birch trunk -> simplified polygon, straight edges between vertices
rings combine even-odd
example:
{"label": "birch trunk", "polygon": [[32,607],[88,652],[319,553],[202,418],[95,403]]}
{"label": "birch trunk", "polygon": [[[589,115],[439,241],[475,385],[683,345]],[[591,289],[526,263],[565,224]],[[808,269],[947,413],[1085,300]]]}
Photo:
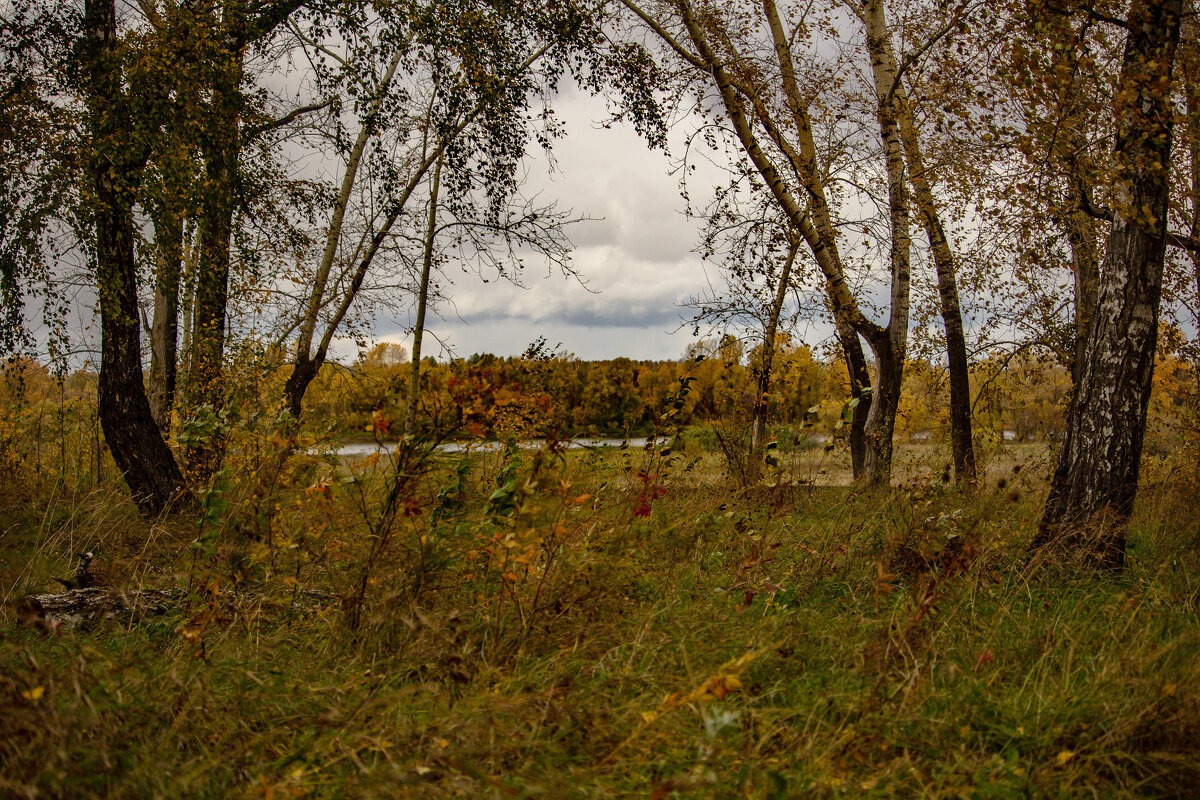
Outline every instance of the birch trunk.
{"label": "birch trunk", "polygon": [[432,177],[427,224],[418,297],[417,311],[414,329],[404,433],[407,437],[414,435],[420,392],[420,370],[423,336],[426,314],[430,280],[437,229],[437,211],[442,163],[440,157],[435,165]]}
{"label": "birch trunk", "polygon": [[[824,253],[827,263],[821,264],[826,280],[838,332],[847,364],[851,398],[858,401],[852,413],[849,437],[853,479],[858,480],[865,475],[868,444],[866,428],[872,406],[871,378],[859,335],[860,328],[844,305],[853,301],[846,292],[840,303],[834,294],[845,288],[844,270],[837,241],[836,231],[829,208],[824,177],[820,169],[808,106],[800,89],[787,35],[774,0],[763,0],[763,11],[771,32],[791,120],[796,132],[797,147],[793,150],[780,140],[804,189],[818,240],[808,239],[819,264]],[[868,329],[867,336],[876,332]]]}
{"label": "birch trunk", "polygon": [[897,109],[896,64],[890,56],[889,32],[882,0],[869,0],[863,6],[863,21],[866,27],[866,38],[878,102],[877,115],[884,148],[889,200],[891,281],[891,306],[889,322],[882,334],[868,338],[876,357],[878,374],[866,428],[867,446],[866,478],[871,485],[888,485],[890,481],[895,417],[899,406],[908,336],[911,238],[904,146],[901,140]]}
{"label": "birch trunk", "polygon": [[[190,412],[205,406],[214,415],[223,408],[226,390],[223,364],[236,181],[240,154],[240,123],[242,107],[243,53],[240,45],[245,29],[245,10],[241,3],[230,3],[224,9],[221,32],[227,49],[215,65],[207,124],[201,147],[204,166],[204,182],[200,202],[200,251],[195,279],[194,312],[188,394]],[[225,438],[219,431],[212,440],[186,448],[185,460],[194,478],[203,484],[216,472],[223,457]]]}
{"label": "birch trunk", "polygon": [[[1188,43],[1189,64],[1195,65],[1185,74],[1185,86],[1187,117],[1187,140],[1189,149],[1191,181],[1191,217],[1189,231],[1192,240],[1200,240],[1200,76],[1195,73],[1200,67],[1200,22],[1194,14],[1184,26],[1185,32],[1182,36],[1181,43]],[[1200,313],[1200,250],[1191,250],[1190,255],[1192,261],[1197,294],[1197,313]]]}
{"label": "birch trunk", "polygon": [[326,358],[323,348],[313,354],[312,347],[321,309],[327,302],[326,292],[330,276],[342,238],[345,217],[366,147],[376,131],[377,115],[401,61],[402,51],[394,55],[380,84],[348,157],[339,193],[335,203],[321,257],[309,292],[297,342],[293,367],[285,386],[285,402],[293,420],[298,420],[302,412],[303,396]]}
{"label": "birch trunk", "polygon": [[764,332],[764,338],[760,363],[757,369],[756,394],[753,415],[751,443],[751,456],[761,449],[765,435],[765,422],[766,399],[770,390],[779,319],[790,283],[792,269],[799,245],[799,241],[795,239],[789,247],[789,251],[780,275]]}
{"label": "birch trunk", "polygon": [[[325,360],[334,335],[355,301],[376,255],[387,240],[413,194],[450,143],[465,131],[486,109],[481,102],[465,113],[451,129],[442,133],[435,146],[429,139],[431,119],[427,116],[425,138],[419,160],[399,196],[393,201],[381,225],[358,250],[361,254],[352,270],[348,270],[349,280],[340,297],[327,297],[324,290],[328,277],[328,268],[311,295],[307,313],[301,323],[302,329],[294,369],[285,386],[285,401],[295,421],[301,413],[304,393]],[[312,348],[319,310],[329,304],[334,307],[314,352]],[[529,55],[513,74],[522,74],[552,48],[549,41]],[[341,234],[341,218],[336,225],[331,225],[332,245],[328,239],[326,254],[335,253]],[[343,188],[348,200],[347,179],[351,188],[355,177],[348,172],[344,177]],[[386,79],[389,83],[400,60],[394,60]],[[362,155],[360,149],[358,158],[352,158],[355,173]],[[360,140],[365,147],[366,141],[360,131]],[[341,215],[345,213],[344,203],[340,203]],[[330,254],[329,266],[333,262]]]}
{"label": "birch trunk", "polygon": [[1097,304],[1100,279],[1100,259],[1096,244],[1098,231],[1098,225],[1095,219],[1082,210],[1082,200],[1078,196],[1078,189],[1073,189],[1072,194],[1072,203],[1077,210],[1072,211],[1066,221],[1066,225],[1072,260],[1074,288],[1074,331],[1075,341],[1071,356],[1071,370],[1073,383],[1079,385],[1080,371],[1085,356],[1089,326]]}
{"label": "birch trunk", "polygon": [[[785,153],[808,192],[810,210],[804,209],[770,158],[762,149],[753,130],[744,102],[727,69],[713,51],[687,0],[681,0],[678,5],[682,20],[699,55],[690,62],[711,74],[730,121],[745,153],[760,175],[792,227],[807,243],[825,278],[827,292],[837,327],[842,334],[853,388],[869,385],[859,335],[869,338],[880,335],[883,330],[865,317],[848,288],[838,253],[835,236],[820,231],[813,219],[824,225],[819,215],[828,208],[816,166],[815,145],[809,153],[805,142],[811,142],[811,126],[796,88],[787,41],[772,0],[763,0],[764,12],[776,38],[781,73],[790,98],[791,110],[800,131],[801,148],[799,152],[784,139],[760,103],[754,107],[758,121],[767,128],[773,140]],[[866,437],[857,433],[866,423],[865,415],[856,414],[852,431],[852,454],[856,453],[855,440],[861,441],[864,449],[869,446]],[[644,19],[648,18],[627,0],[627,4]],[[745,94],[753,104],[755,93],[746,90]]]}
{"label": "birch trunk", "polygon": [[[1100,277],[1100,256],[1097,245],[1099,229],[1097,221],[1085,211],[1085,199],[1082,195],[1088,180],[1079,166],[1080,154],[1085,153],[1088,145],[1083,129],[1085,110],[1082,106],[1084,97],[1077,77],[1061,128],[1062,147],[1061,156],[1067,164],[1067,178],[1071,183],[1066,197],[1071,210],[1064,221],[1071,253],[1074,287],[1074,345],[1069,356],[1073,383],[1078,385],[1080,365],[1083,361],[1090,321],[1097,305]],[[1062,57],[1072,59],[1069,68],[1077,71],[1078,53],[1064,53]]]}
{"label": "birch trunk", "polygon": [[1113,221],[1104,258],[1096,311],[1091,321],[1061,453],[1034,548],[1058,545],[1091,558],[1102,568],[1117,570],[1124,566],[1126,528],[1136,495],[1157,338],[1158,313],[1162,287],[1168,205],[1170,152],[1174,110],[1170,99],[1172,70],[1180,34],[1182,0],[1132,0],[1128,16],[1128,31],[1116,101],[1114,149],[1115,175]]}
{"label": "birch trunk", "polygon": [[179,305],[179,292],[182,262],[183,228],[182,215],[174,205],[167,202],[154,221],[156,246],[158,257],[154,304],[154,314],[151,332],[151,364],[148,379],[148,396],[153,417],[165,439],[169,433],[176,385]]}
{"label": "birch trunk", "polygon": [[[909,107],[903,83],[895,82],[893,93],[918,214],[930,246],[937,276],[941,315],[945,331],[950,393],[950,436],[956,481],[961,485],[974,485],[978,479],[973,441],[968,357],[957,283],[957,261],[946,235],[928,177],[918,132]],[[896,65],[890,39],[884,38],[884,54],[895,78]]]}
{"label": "birch trunk", "polygon": [[853,479],[857,481],[865,475],[867,446],[865,431],[872,404],[872,390],[870,372],[859,336],[852,327],[838,323],[838,332],[847,366],[847,370],[851,399],[858,399],[851,416],[851,428],[849,436]]}

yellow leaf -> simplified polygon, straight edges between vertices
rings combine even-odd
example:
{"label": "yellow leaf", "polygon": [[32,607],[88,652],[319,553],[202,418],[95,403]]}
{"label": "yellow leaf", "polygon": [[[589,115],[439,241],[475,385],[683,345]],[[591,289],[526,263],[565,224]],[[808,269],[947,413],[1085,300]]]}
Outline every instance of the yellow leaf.
{"label": "yellow leaf", "polygon": [[39,701],[43,696],[45,692],[45,688],[42,686],[38,686],[21,692],[22,697],[33,702]]}
{"label": "yellow leaf", "polygon": [[1173,683],[1168,684],[1164,685],[1163,690],[1164,694],[1169,697],[1175,697],[1177,689],[1177,684]]}
{"label": "yellow leaf", "polygon": [[645,723],[649,724],[656,720],[660,714],[652,711],[641,711],[641,716]]}
{"label": "yellow leaf", "polygon": [[1056,755],[1056,762],[1058,766],[1063,766],[1075,756],[1075,751],[1063,750]]}

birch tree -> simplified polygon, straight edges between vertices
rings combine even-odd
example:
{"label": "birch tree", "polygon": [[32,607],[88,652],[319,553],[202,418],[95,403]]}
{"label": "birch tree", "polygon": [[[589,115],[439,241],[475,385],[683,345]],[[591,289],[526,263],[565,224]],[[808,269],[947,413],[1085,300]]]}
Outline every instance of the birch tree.
{"label": "birch tree", "polygon": [[1090,321],[1065,436],[1035,547],[1060,546],[1082,553],[1104,569],[1119,569],[1124,565],[1127,522],[1136,496],[1156,349],[1166,243],[1190,244],[1182,237],[1167,230],[1174,116],[1172,96],[1174,66],[1183,13],[1183,0],[1131,0],[1126,18],[1116,21],[1127,33],[1114,100],[1112,207],[1101,210],[1088,203],[1089,210],[1112,222],[1100,272],[1097,305]]}
{"label": "birch tree", "polygon": [[[949,380],[950,437],[956,478],[961,483],[974,484],[977,480],[972,428],[969,362],[957,283],[958,261],[946,232],[925,159],[920,133],[902,78],[902,70],[914,63],[911,58],[899,65],[892,42],[892,33],[882,0],[872,0],[864,5],[860,17],[867,31],[867,46],[871,53],[876,90],[882,108],[886,108],[887,126],[895,125],[902,143],[908,180],[913,190],[911,201],[901,195],[895,195],[894,203],[912,202],[927,239],[936,274],[941,316],[945,332]],[[925,47],[931,46],[964,22],[969,5],[962,4],[956,7],[941,27],[926,34]],[[889,167],[891,171],[900,172],[899,167]]]}
{"label": "birch tree", "polygon": [[[371,76],[359,90],[360,106],[354,143],[346,152],[339,187],[317,267],[303,289],[304,301],[295,319],[295,353],[284,400],[293,419],[299,419],[305,390],[327,358],[330,347],[374,274],[387,269],[381,262],[396,257],[406,239],[414,243],[418,276],[414,286],[420,331],[429,293],[434,242],[423,236],[410,237],[410,228],[432,235],[455,227],[460,242],[474,241],[476,257],[494,251],[481,241],[491,236],[503,250],[517,243],[564,267],[563,217],[548,207],[537,209],[519,202],[519,168],[533,140],[548,148],[558,133],[547,105],[537,106],[564,73],[595,91],[603,84],[621,99],[621,106],[652,139],[661,137],[661,119],[646,87],[653,79],[639,48],[604,47],[602,7],[586,3],[510,6],[482,1],[453,8],[436,6],[401,23],[379,40],[392,49],[385,68]],[[420,224],[418,213],[426,185],[437,185],[449,222]],[[324,49],[328,57],[349,67],[349,58]],[[375,195],[364,193],[363,184],[377,187]],[[437,181],[428,181],[435,166],[439,164]],[[420,348],[414,340],[414,363]],[[308,47],[320,48],[310,37]],[[349,224],[356,212],[359,224]]]}
{"label": "birch tree", "polygon": [[[711,4],[694,5],[688,0],[657,4],[648,11],[630,0],[625,5],[662,41],[668,50],[714,88],[731,130],[798,238],[805,242],[821,271],[838,331],[846,350],[854,392],[861,398],[868,384],[859,336],[870,345],[876,361],[877,381],[870,394],[870,410],[864,426],[865,450],[864,469],[868,482],[885,485],[890,477],[893,433],[907,347],[911,274],[910,206],[906,155],[898,108],[898,76],[894,58],[889,62],[887,23],[880,3],[866,3],[856,11],[866,30],[874,100],[870,104],[881,146],[882,173],[887,187],[889,317],[884,325],[869,319],[850,286],[829,195],[830,166],[821,163],[814,133],[813,108],[822,109],[816,88],[805,88],[795,62],[796,43],[811,38],[810,30],[835,23],[792,18],[795,28],[790,30],[774,0],[762,0],[760,7],[742,6],[734,13],[724,13]],[[756,40],[757,31],[770,32],[768,42]]]}

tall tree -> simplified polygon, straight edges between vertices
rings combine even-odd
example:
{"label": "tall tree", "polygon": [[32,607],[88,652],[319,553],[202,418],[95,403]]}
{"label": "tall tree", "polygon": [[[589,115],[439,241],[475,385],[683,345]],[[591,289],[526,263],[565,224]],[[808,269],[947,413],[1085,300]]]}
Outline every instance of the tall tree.
{"label": "tall tree", "polygon": [[[603,2],[527,4],[519,7],[491,0],[478,0],[453,6],[435,4],[394,17],[375,42],[361,37],[379,70],[357,68],[357,132],[346,151],[339,189],[323,239],[323,248],[293,326],[297,334],[292,367],[285,389],[285,402],[294,420],[300,417],[304,393],[326,359],[331,345],[382,259],[397,252],[406,235],[406,217],[435,166],[440,164],[438,186],[450,221],[437,228],[456,227],[484,258],[491,247],[480,242],[490,235],[503,250],[518,245],[565,267],[562,215],[550,209],[534,209],[517,205],[520,166],[533,139],[548,148],[558,131],[548,110],[532,108],[566,71],[589,89],[609,88],[621,95],[623,107],[652,140],[662,140],[662,123],[647,87],[653,79],[639,48],[602,48]],[[419,305],[429,298],[427,277],[418,265],[415,293]],[[383,188],[353,207],[364,182]],[[412,236],[417,252],[431,254],[432,241]],[[348,222],[355,210],[362,218],[356,228]],[[424,254],[412,260],[424,266]]]}
{"label": "tall tree", "polygon": [[151,104],[162,99],[161,86],[148,86],[146,80],[160,80],[162,76],[139,74],[127,75],[122,45],[118,37],[115,0],[86,0],[82,44],[82,62],[91,150],[89,170],[91,202],[95,219],[95,260],[101,319],[102,353],[98,392],[99,415],[107,444],[130,489],[134,501],[143,512],[157,515],[187,492],[183,477],[153,418],[143,385],[134,250],[133,206],[150,149],[148,129],[134,124],[158,116],[153,109],[134,108],[138,103]]}
{"label": "tall tree", "polygon": [[[925,232],[936,273],[941,315],[945,332],[950,394],[950,439],[956,478],[960,483],[973,484],[977,478],[972,429],[969,365],[957,283],[958,263],[945,229],[926,163],[918,127],[903,80],[902,69],[913,65],[912,59],[898,65],[892,42],[892,32],[882,0],[871,0],[863,5],[860,17],[866,28],[866,42],[872,57],[873,74],[882,112],[881,121],[886,137],[895,135],[893,125],[901,141],[918,218]],[[926,34],[926,48],[963,23],[967,7],[965,3],[956,7],[941,27]],[[910,202],[902,193],[893,193],[893,204]],[[899,174],[898,166],[889,168]]]}
{"label": "tall tree", "polygon": [[[848,356],[852,386],[857,398],[856,421],[867,411],[863,432],[865,441],[864,476],[872,485],[890,482],[894,423],[899,401],[908,330],[910,276],[907,192],[903,149],[890,93],[885,89],[873,104],[877,128],[883,140],[884,171],[889,195],[889,321],[883,326],[868,318],[849,286],[829,200],[826,171],[820,164],[812,119],[813,93],[804,91],[792,52],[793,37],[773,0],[762,0],[759,11],[744,6],[735,15],[711,4],[694,5],[688,0],[657,4],[653,14],[629,0],[624,3],[686,64],[711,81],[733,133],[797,236],[806,242],[822,272],[842,345]],[[861,355],[860,335],[870,346],[876,358],[877,380],[867,405],[866,361]],[[751,32],[769,31],[769,42],[758,43]],[[753,25],[743,25],[739,14],[755,20]],[[778,95],[767,91],[778,85]]]}
{"label": "tall tree", "polygon": [[1132,0],[1123,25],[1127,34],[1114,103],[1113,160],[1111,227],[1101,270],[1097,305],[1089,325],[1063,445],[1034,547],[1056,544],[1083,552],[1104,568],[1120,569],[1124,564],[1127,521],[1136,495],[1155,356],[1167,229],[1173,125],[1172,76],[1183,11],[1183,0]]}
{"label": "tall tree", "polygon": [[[249,47],[263,47],[288,19],[306,6],[309,0],[283,0],[265,5],[239,0],[208,0],[193,7],[178,6],[178,12],[190,16],[191,34],[205,42],[200,54],[204,64],[208,101],[202,113],[199,147],[202,170],[202,189],[199,200],[199,254],[193,302],[192,344],[188,374],[187,397],[190,409],[206,408],[212,414],[222,409],[225,397],[224,363],[232,240],[244,133],[242,129],[248,107],[245,62]],[[223,455],[224,439],[221,435],[188,447],[185,455],[189,470],[202,482],[216,470]]]}

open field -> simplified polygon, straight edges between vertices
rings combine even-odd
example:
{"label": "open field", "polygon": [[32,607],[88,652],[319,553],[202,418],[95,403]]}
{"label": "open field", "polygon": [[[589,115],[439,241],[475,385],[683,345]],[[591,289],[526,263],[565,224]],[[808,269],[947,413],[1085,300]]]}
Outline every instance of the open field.
{"label": "open field", "polygon": [[[1045,492],[1046,456],[1022,445],[993,456],[987,484],[971,499],[944,485],[929,448],[899,453],[905,487],[875,494],[837,486],[780,485],[731,490],[712,454],[633,451],[440,457],[408,489],[391,525],[379,525],[380,504],[395,476],[387,460],[337,468],[303,456],[283,476],[267,537],[237,536],[238,488],[210,497],[201,521],[143,522],[113,486],[87,494],[28,499],[0,528],[5,617],[0,627],[0,793],[7,796],[394,797],[1187,796],[1200,781],[1200,525],[1182,469],[1169,461],[1151,468],[1132,527],[1129,570],[1115,579],[1025,555]],[[17,626],[12,603],[23,593],[48,590],[82,548],[96,550],[113,586],[187,587],[187,600],[166,613],[49,634]],[[831,473],[821,451],[806,451],[784,468]]]}

